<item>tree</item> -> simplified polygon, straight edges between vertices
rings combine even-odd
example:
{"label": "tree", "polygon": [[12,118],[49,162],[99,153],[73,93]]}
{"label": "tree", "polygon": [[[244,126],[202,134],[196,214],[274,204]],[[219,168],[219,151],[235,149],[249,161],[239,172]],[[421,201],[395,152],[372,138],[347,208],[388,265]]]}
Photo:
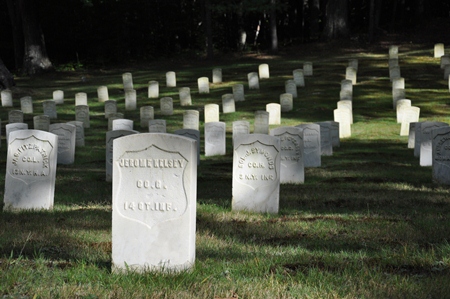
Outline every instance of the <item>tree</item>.
{"label": "tree", "polygon": [[269,17],[270,15],[270,22],[269,20],[270,26],[271,48],[271,52],[273,53],[277,53],[278,51],[278,45],[277,24],[276,15],[277,11],[276,10],[277,0],[270,0],[270,12]]}
{"label": "tree", "polygon": [[0,88],[10,88],[15,85],[14,80],[12,75],[6,67],[0,57]]}
{"label": "tree", "polygon": [[326,7],[326,20],[323,34],[325,39],[334,39],[343,37],[347,37],[349,35],[348,22],[348,0],[328,0]]}
{"label": "tree", "polygon": [[[53,68],[52,64],[48,57],[43,33],[40,25],[38,8],[35,0],[7,0],[8,9],[13,29],[15,55],[16,67],[20,57],[23,56],[22,63],[22,73],[26,75],[33,75]],[[21,43],[23,47],[23,53],[20,49]],[[22,32],[19,31],[21,27]]]}

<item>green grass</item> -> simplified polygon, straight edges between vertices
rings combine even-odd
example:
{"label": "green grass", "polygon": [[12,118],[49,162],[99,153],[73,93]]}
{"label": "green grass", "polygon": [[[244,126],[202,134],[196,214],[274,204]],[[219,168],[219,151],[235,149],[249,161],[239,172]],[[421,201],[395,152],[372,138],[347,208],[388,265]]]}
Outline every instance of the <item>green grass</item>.
{"label": "green grass", "polygon": [[[16,110],[21,96],[32,95],[34,102],[34,115],[25,115],[25,120],[32,129],[32,116],[42,114],[42,101],[52,98],[52,90],[61,89],[65,91],[65,104],[57,106],[59,123],[74,120],[74,100],[76,92],[87,92],[91,115],[91,128],[86,130],[86,147],[77,148],[75,165],[58,165],[55,192],[55,208],[51,211],[0,212],[0,298],[450,298],[450,188],[432,183],[431,167],[420,167],[412,149],[407,149],[407,137],[399,136],[400,128],[393,110],[387,62],[388,46],[357,52],[350,47],[336,49],[307,45],[303,49],[283,55],[238,57],[213,63],[198,61],[166,61],[106,69],[80,69],[29,78],[18,78],[14,93]],[[105,182],[105,135],[107,127],[102,103],[96,101],[97,86],[108,85],[110,98],[119,101],[118,110],[134,121],[139,131],[139,110],[126,112],[120,74],[131,70],[138,95],[138,106],[151,105],[155,107],[155,118],[159,118],[159,99],[147,99],[147,82],[153,80],[160,81],[160,96],[174,97],[174,115],[166,117],[168,133],[182,127],[182,114],[185,109],[198,109],[203,120],[203,105],[210,103],[221,104],[221,94],[230,93],[233,83],[246,83],[247,72],[256,71],[259,63],[269,63],[271,78],[260,81],[260,91],[246,90],[246,101],[236,103],[237,112],[220,116],[227,124],[227,152],[226,156],[206,157],[202,154],[198,170],[196,263],[192,270],[180,273],[111,274],[111,183]],[[231,211],[232,166],[231,123],[236,120],[248,120],[253,126],[254,110],[265,110],[266,103],[279,102],[279,94],[284,92],[284,81],[291,78],[293,70],[301,67],[304,61],[314,61],[314,77],[306,77],[306,87],[299,89],[293,112],[283,113],[281,126],[290,126],[302,123],[332,120],[347,62],[351,58],[359,58],[358,84],[354,88],[352,137],[342,141],[331,157],[322,157],[322,167],[305,169],[305,184],[287,184],[280,187],[280,213],[273,215]],[[450,123],[449,92],[437,59],[431,58],[432,45],[401,45],[400,69],[406,82],[406,94],[421,111],[421,121],[432,120]],[[191,87],[193,106],[180,108],[177,90],[165,88],[165,71],[177,71],[177,87]],[[211,94],[197,94],[197,77],[211,76],[213,67],[223,68],[224,84],[211,84]],[[6,158],[6,142],[4,135],[0,152],[0,181],[4,181]],[[7,121],[8,109],[0,108],[3,129]]]}

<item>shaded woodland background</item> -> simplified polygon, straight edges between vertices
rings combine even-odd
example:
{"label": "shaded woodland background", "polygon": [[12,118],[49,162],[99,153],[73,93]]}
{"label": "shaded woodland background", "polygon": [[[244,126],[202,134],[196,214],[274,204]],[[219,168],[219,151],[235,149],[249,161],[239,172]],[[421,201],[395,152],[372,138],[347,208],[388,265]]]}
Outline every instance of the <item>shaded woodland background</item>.
{"label": "shaded woodland background", "polygon": [[[0,0],[1,6],[5,9],[0,10],[0,64],[16,74],[31,75],[63,65],[75,68],[84,65],[102,66],[133,61],[178,57],[211,59],[232,53],[242,53],[250,51],[269,51],[274,53],[287,48],[320,41],[349,40],[371,45],[387,34],[415,33],[426,25],[426,30],[431,31],[427,42],[446,42],[441,38],[447,36],[450,13],[450,1],[434,0],[225,0],[64,0]],[[441,37],[432,37],[439,33]]]}

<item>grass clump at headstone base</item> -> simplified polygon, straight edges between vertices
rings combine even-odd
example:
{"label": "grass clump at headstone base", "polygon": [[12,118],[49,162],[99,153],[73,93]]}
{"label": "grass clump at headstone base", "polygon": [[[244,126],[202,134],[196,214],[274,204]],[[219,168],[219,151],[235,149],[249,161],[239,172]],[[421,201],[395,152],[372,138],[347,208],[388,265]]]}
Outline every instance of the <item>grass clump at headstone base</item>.
{"label": "grass clump at headstone base", "polygon": [[[18,78],[14,91],[15,109],[21,96],[32,95],[34,103],[34,115],[42,114],[42,101],[52,98],[52,90],[61,89],[65,91],[65,104],[57,106],[58,118],[51,123],[75,120],[74,98],[76,92],[87,92],[91,116],[91,128],[85,130],[86,146],[77,150],[74,165],[58,165],[54,209],[50,211],[10,213],[0,211],[0,295],[4,298],[354,298],[450,298],[450,188],[432,183],[431,167],[419,167],[419,161],[407,147],[407,137],[399,137],[400,128],[392,106],[392,94],[387,61],[388,45],[370,49],[354,49],[351,44],[340,49],[308,45],[295,52],[277,56],[253,55],[215,63],[199,62],[158,62],[119,68],[90,69],[54,73],[32,78]],[[147,99],[147,83],[152,80],[160,81],[160,96],[174,97],[174,115],[165,117],[169,134],[182,126],[182,114],[185,109],[198,109],[203,120],[203,105],[211,103],[221,104],[221,94],[230,93],[233,84],[242,83],[247,87],[247,73],[257,70],[260,63],[269,63],[271,78],[260,80],[260,91],[245,90],[246,102],[236,102],[236,113],[220,115],[220,120],[227,123],[227,155],[206,157],[202,154],[198,170],[196,263],[192,270],[176,274],[147,273],[111,274],[111,183],[105,182],[105,137],[107,126],[102,103],[96,101],[97,86],[108,85],[110,98],[118,101],[118,111],[135,121],[135,128],[139,130],[139,110],[125,111],[121,73],[131,72],[138,97],[138,106],[151,105],[155,107],[155,118],[159,118],[159,99]],[[282,114],[282,127],[305,123],[332,120],[346,66],[350,58],[359,58],[358,82],[354,88],[352,138],[344,139],[331,157],[322,157],[322,168],[306,168],[304,185],[282,184],[280,191],[280,213],[273,215],[231,211],[232,177],[232,120],[248,120],[253,128],[254,111],[265,110],[266,103],[279,103],[279,95],[284,92],[284,81],[292,78],[292,71],[307,61],[314,62],[314,77],[305,77],[306,87],[298,89],[293,111]],[[439,66],[439,60],[432,58],[433,45],[399,44],[401,73],[406,82],[406,97],[422,110],[420,120],[450,122],[448,85]],[[177,74],[177,87],[191,87],[192,107],[179,107],[178,89],[165,88],[165,72],[174,70]],[[197,77],[210,76],[214,67],[222,67],[224,83],[211,85],[210,94],[198,94]],[[4,181],[7,145],[3,135],[0,151],[0,179]],[[1,108],[2,128],[7,122],[8,109]],[[32,129],[32,115],[25,115],[25,120]],[[201,136],[205,127],[201,121]]]}

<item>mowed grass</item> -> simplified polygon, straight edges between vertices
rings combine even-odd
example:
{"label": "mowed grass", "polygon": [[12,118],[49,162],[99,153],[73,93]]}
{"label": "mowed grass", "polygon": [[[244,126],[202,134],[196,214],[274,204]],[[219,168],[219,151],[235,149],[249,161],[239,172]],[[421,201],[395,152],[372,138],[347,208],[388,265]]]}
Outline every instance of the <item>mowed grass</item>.
{"label": "mowed grass", "polygon": [[[75,165],[58,165],[54,209],[49,211],[0,212],[0,297],[5,298],[450,298],[450,187],[433,184],[430,167],[420,167],[412,149],[407,149],[407,137],[399,136],[400,129],[393,107],[386,46],[367,50],[308,46],[295,52],[277,56],[254,55],[212,63],[197,61],[156,62],[130,66],[55,73],[33,78],[18,78],[14,89],[15,109],[20,109],[19,98],[30,94],[34,101],[34,115],[25,115],[25,121],[33,129],[32,116],[42,114],[42,101],[52,98],[52,90],[61,89],[65,91],[65,104],[57,106],[58,118],[53,123],[75,120],[74,101],[76,92],[88,92],[92,128],[86,129],[86,147],[77,148]],[[169,134],[182,126],[182,112],[187,109],[199,110],[202,122],[204,104],[221,102],[221,94],[231,93],[231,86],[237,82],[245,85],[246,101],[236,103],[237,113],[220,115],[227,124],[227,152],[225,156],[206,157],[202,154],[198,170],[196,263],[190,271],[175,273],[111,274],[111,207],[112,185],[105,181],[105,134],[107,130],[103,104],[97,102],[97,86],[108,85],[110,97],[118,102],[118,111],[135,121],[135,129],[139,129],[139,110],[126,112],[120,74],[131,71],[138,94],[138,107],[151,104],[155,109],[155,118],[159,118],[159,99],[147,99],[147,81],[160,81],[160,97],[171,96],[174,100],[174,115],[165,117]],[[232,120],[248,120],[253,125],[254,111],[265,110],[266,103],[279,103],[279,95],[284,92],[284,81],[291,78],[293,69],[301,68],[304,61],[314,61],[314,77],[306,77],[306,87],[299,88],[293,111],[283,114],[281,127],[332,119],[347,61],[352,58],[359,58],[358,82],[354,87],[352,137],[342,141],[331,157],[322,157],[322,168],[306,168],[304,185],[287,184],[280,187],[280,212],[275,215],[231,211],[232,185]],[[400,45],[400,67],[406,82],[406,96],[421,109],[421,119],[449,122],[449,90],[437,59],[432,58],[433,45]],[[177,87],[190,87],[194,105],[185,108],[179,105],[178,89],[165,88],[166,71],[177,71]],[[211,94],[198,94],[197,77],[211,76],[213,67],[222,67],[224,83],[211,85]],[[260,81],[260,91],[248,90],[247,73],[257,71],[259,63],[269,63],[271,78]],[[4,181],[6,158],[6,139],[2,136],[0,178]],[[10,108],[0,108],[3,133]]]}

